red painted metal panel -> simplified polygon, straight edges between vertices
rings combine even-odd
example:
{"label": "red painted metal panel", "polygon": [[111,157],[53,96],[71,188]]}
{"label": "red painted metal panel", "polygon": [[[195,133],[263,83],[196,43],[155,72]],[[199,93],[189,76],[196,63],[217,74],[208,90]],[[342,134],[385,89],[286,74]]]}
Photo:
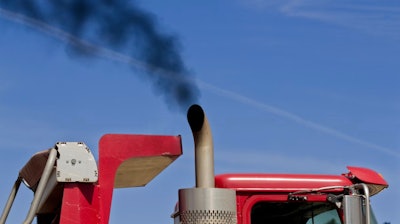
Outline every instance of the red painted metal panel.
{"label": "red painted metal panel", "polygon": [[107,224],[109,220],[111,205],[112,195],[114,187],[116,171],[121,164],[129,159],[142,157],[151,157],[164,156],[170,158],[172,161],[182,154],[181,140],[180,136],[135,135],[117,134],[108,134],[101,138],[99,144],[99,176],[98,183],[94,185],[85,183],[66,183],[64,189],[62,206],[61,211],[60,224],[84,224],[89,224],[93,223],[100,224]]}
{"label": "red painted metal panel", "polygon": [[99,149],[99,185],[102,202],[100,204],[101,223],[106,224],[109,220],[111,206],[112,194],[114,186],[115,175],[116,171],[121,163],[129,158],[162,155],[166,156],[177,157],[182,154],[181,141],[180,136],[166,136],[144,135],[108,134],[100,138]]}
{"label": "red painted metal panel", "polygon": [[92,184],[76,183],[66,183],[64,186],[63,200],[62,205],[60,219],[60,224],[66,224],[101,223],[98,215],[99,201],[99,197],[98,190],[97,186]]}
{"label": "red painted metal panel", "polygon": [[373,170],[366,168],[350,166],[347,166],[350,172],[348,174],[344,174],[350,178],[354,178],[355,177],[367,184],[374,184],[379,185],[388,186],[388,184],[384,179],[382,175],[378,173]]}
{"label": "red painted metal panel", "polygon": [[303,190],[308,190],[330,186],[348,186],[353,183],[346,177],[339,175],[331,175],[289,174],[224,174],[216,176],[216,187],[225,188],[230,188],[239,191],[262,192],[291,192]]}

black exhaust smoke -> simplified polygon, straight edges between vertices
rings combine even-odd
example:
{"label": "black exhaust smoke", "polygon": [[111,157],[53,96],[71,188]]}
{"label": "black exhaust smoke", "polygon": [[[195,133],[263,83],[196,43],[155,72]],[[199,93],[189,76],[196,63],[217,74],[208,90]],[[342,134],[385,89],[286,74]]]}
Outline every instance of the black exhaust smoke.
{"label": "black exhaust smoke", "polygon": [[[24,15],[30,18],[60,29],[85,42],[93,44],[92,46],[102,46],[133,58],[142,63],[148,77],[154,85],[156,92],[164,95],[168,105],[173,107],[178,106],[182,112],[191,104],[197,103],[199,96],[199,90],[181,57],[179,41],[174,35],[162,33],[158,27],[154,16],[142,10],[134,4],[134,1],[114,0],[0,0],[0,7],[6,10]],[[96,53],[96,49],[83,44],[74,42],[70,47],[81,55],[93,57]]]}

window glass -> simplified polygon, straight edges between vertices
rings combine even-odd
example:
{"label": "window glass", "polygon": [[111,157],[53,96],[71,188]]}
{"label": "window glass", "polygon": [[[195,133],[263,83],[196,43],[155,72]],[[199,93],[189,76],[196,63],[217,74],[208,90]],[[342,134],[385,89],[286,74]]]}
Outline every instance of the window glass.
{"label": "window glass", "polygon": [[330,211],[326,211],[319,214],[314,217],[312,217],[308,220],[306,224],[341,224],[340,217],[339,219],[338,214],[336,210],[328,210]]}
{"label": "window glass", "polygon": [[370,206],[370,218],[371,224],[378,224],[378,223],[373,211],[372,206]]}
{"label": "window glass", "polygon": [[279,224],[341,224],[340,219],[334,205],[330,203],[320,202],[316,203],[304,202],[257,202],[253,207],[251,211],[251,224],[266,224],[270,223]]}

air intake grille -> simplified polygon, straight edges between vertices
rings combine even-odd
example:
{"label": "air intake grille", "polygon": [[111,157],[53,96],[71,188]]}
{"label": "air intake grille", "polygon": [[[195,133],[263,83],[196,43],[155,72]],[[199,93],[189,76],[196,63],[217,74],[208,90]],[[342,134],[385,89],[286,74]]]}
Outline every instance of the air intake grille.
{"label": "air intake grille", "polygon": [[213,210],[190,210],[188,211],[184,211],[180,213],[181,224],[236,224],[237,222],[236,212],[227,211]]}

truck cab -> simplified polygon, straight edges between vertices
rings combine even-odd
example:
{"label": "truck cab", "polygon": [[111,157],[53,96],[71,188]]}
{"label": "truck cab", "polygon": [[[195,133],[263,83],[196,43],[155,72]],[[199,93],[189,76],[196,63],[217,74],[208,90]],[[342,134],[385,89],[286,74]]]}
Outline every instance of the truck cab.
{"label": "truck cab", "polygon": [[[348,166],[349,172],[341,175],[285,174],[224,174],[215,176],[215,186],[218,188],[234,189],[236,193],[237,209],[237,223],[244,224],[284,223],[299,224],[326,224],[357,223],[354,219],[366,221],[366,199],[378,193],[388,186],[386,182],[379,174],[372,170],[365,168]],[[372,210],[369,208],[370,223],[376,223]]]}

